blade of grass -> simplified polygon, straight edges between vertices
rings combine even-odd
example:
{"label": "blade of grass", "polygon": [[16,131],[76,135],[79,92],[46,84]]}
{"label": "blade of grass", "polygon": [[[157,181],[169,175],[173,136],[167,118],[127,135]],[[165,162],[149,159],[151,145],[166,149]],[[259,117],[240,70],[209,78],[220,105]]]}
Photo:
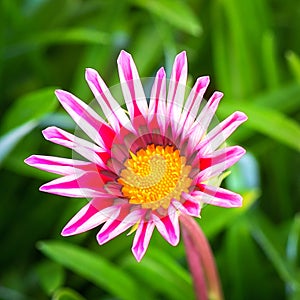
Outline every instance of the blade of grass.
{"label": "blade of grass", "polygon": [[89,280],[98,286],[108,291],[113,295],[122,299],[132,300],[141,298],[138,294],[139,288],[135,282],[130,277],[130,276],[118,267],[94,253],[80,247],[63,242],[53,241],[47,241],[45,242],[39,242],[38,247],[43,253],[55,261],[66,267],[86,279]]}

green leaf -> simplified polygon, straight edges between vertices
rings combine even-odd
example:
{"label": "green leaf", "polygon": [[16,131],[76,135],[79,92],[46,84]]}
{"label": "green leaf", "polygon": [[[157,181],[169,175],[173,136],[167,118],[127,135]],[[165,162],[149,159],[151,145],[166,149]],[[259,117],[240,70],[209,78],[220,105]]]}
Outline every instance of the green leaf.
{"label": "green leaf", "polygon": [[196,36],[199,36],[202,31],[202,28],[196,16],[190,8],[183,1],[175,0],[151,0],[147,1],[139,0],[133,0],[133,3],[141,7],[146,9],[155,15],[168,22],[172,25],[186,32]]}
{"label": "green leaf", "polygon": [[[248,120],[244,125],[251,129],[266,135],[300,152],[300,127],[298,123],[293,120],[278,111],[269,108],[261,107],[257,105],[243,102],[240,106],[241,110],[248,116]],[[237,104],[234,102],[229,100],[223,102],[220,108],[220,112],[224,115],[231,113],[237,108]]]}
{"label": "green leaf", "polygon": [[287,258],[292,268],[296,269],[299,265],[299,261],[298,257],[299,253],[300,237],[300,214],[297,214],[294,218],[290,230],[287,243],[286,252]]}
{"label": "green leaf", "polygon": [[98,286],[108,291],[113,295],[122,299],[140,299],[140,295],[138,295],[139,288],[134,281],[130,278],[128,274],[123,271],[118,267],[99,256],[83,248],[63,242],[51,241],[39,242],[38,247],[43,253],[55,261],[66,267],[86,279],[89,280]]}
{"label": "green leaf", "polygon": [[25,135],[27,135],[36,125],[37,127],[37,122],[33,121],[30,121],[20,126],[15,128],[4,135],[0,137],[0,150],[1,148],[0,155],[0,166],[6,157],[13,149]]}
{"label": "green leaf", "polygon": [[62,288],[58,290],[53,294],[52,300],[85,300],[85,298],[83,297],[75,291],[69,288]]}
{"label": "green leaf", "polygon": [[1,127],[1,131],[5,132],[22,124],[33,120],[38,121],[47,114],[53,111],[57,106],[58,102],[54,94],[54,87],[47,87],[30,93],[23,96],[16,100],[16,101],[10,108],[7,112],[3,119],[3,122]]}
{"label": "green leaf", "polygon": [[37,272],[41,285],[47,294],[48,295],[50,295],[63,284],[65,276],[64,271],[61,265],[58,264],[50,261],[46,261],[41,263],[37,266]]}
{"label": "green leaf", "polygon": [[192,299],[194,298],[191,278],[186,270],[182,267],[171,257],[166,253],[158,249],[152,248],[137,266],[133,258],[128,256],[122,263],[128,270],[135,274],[135,277],[139,278],[142,282],[156,291],[163,294],[170,299]]}
{"label": "green leaf", "polygon": [[252,234],[257,242],[270,260],[277,271],[282,280],[284,280],[288,284],[298,289],[300,288],[300,282],[296,275],[289,266],[284,258],[284,250],[278,238],[278,230],[273,227],[262,213],[258,214],[256,212],[255,216],[254,213],[250,219],[249,226],[251,226],[251,230]]}
{"label": "green leaf", "polygon": [[300,58],[296,53],[292,51],[288,51],[286,54],[286,58],[290,69],[292,74],[293,74],[298,83],[300,83]]}
{"label": "green leaf", "polygon": [[269,31],[265,33],[264,34],[262,38],[262,55],[263,57],[262,62],[264,67],[263,69],[265,72],[265,79],[269,88],[271,89],[276,87],[278,85],[280,77],[279,76],[280,73],[276,58],[276,51],[275,38],[273,33]]}
{"label": "green leaf", "polygon": [[[262,269],[261,267],[264,260],[260,254],[260,250],[253,239],[251,235],[248,223],[246,218],[241,218],[234,222],[226,232],[225,241],[226,257],[223,256],[224,262],[228,267],[228,262],[230,262],[230,268],[227,270],[224,284],[233,282],[232,291],[230,295],[230,299],[243,299],[243,295],[247,295],[250,299],[265,299],[264,291],[253,289],[253,286],[257,286],[265,279],[268,274],[268,270]],[[241,276],[241,274],[257,274],[254,276]]]}

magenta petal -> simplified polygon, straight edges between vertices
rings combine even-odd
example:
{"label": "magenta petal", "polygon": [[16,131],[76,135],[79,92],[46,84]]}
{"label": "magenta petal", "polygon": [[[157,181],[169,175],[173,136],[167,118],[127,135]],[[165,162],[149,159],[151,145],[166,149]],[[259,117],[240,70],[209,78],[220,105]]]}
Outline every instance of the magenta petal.
{"label": "magenta petal", "polygon": [[96,167],[93,163],[77,160],[58,157],[47,156],[37,155],[33,155],[25,159],[25,163],[31,166],[53,173],[63,175],[70,175],[76,173],[80,171],[96,171]]}
{"label": "magenta petal", "polygon": [[136,132],[132,125],[128,117],[125,112],[116,100],[114,99],[105,83],[96,71],[90,68],[86,68],[86,79],[95,97],[109,122],[113,128],[115,132],[119,132],[120,128],[120,124],[132,132]]}
{"label": "magenta petal", "polygon": [[97,237],[99,244],[103,244],[120,234],[122,233],[130,227],[136,224],[140,220],[144,213],[144,211],[142,210],[136,210],[129,213],[128,206],[119,209],[118,213],[112,215],[110,219],[106,222],[98,234]]}
{"label": "magenta petal", "polygon": [[208,76],[204,76],[199,78],[198,78],[189,95],[186,102],[180,118],[179,126],[178,130],[183,132],[183,134],[186,134],[197,117],[199,108],[203,98],[205,92],[209,84],[210,80]]}
{"label": "magenta petal", "polygon": [[172,245],[174,246],[178,244],[179,240],[179,229],[178,214],[173,206],[170,205],[168,211],[168,215],[164,217],[160,217],[155,214],[152,214],[155,225],[160,233],[164,238],[167,241]]}
{"label": "magenta petal", "polygon": [[145,118],[147,117],[148,107],[143,87],[141,83],[139,75],[137,69],[133,60],[130,54],[123,50],[122,50],[117,60],[120,80],[123,93],[126,104],[131,120],[134,120],[134,118],[141,115]]}
{"label": "magenta petal", "polygon": [[61,90],[56,90],[55,94],[64,108],[74,120],[81,129],[94,141],[100,146],[105,149],[109,149],[112,143],[115,133],[111,127],[92,109],[85,103],[73,95],[65,91]]}
{"label": "magenta petal", "polygon": [[75,175],[68,175],[51,181],[45,184],[40,187],[40,191],[46,192],[63,196],[80,198],[87,197],[85,198],[104,197],[108,193],[103,189],[104,181],[101,176],[98,172],[87,172],[85,173],[81,172]]}
{"label": "magenta petal", "polygon": [[132,251],[137,261],[140,262],[144,255],[148,247],[155,225],[153,221],[148,221],[141,220],[137,229],[134,239],[132,249]]}
{"label": "magenta petal", "polygon": [[202,184],[198,184],[197,186],[202,190],[200,191],[195,191],[191,193],[191,197],[192,196],[197,200],[203,203],[207,203],[208,204],[223,207],[240,207],[242,204],[242,199],[241,195],[235,193],[225,189],[217,187],[210,186]]}
{"label": "magenta petal", "polygon": [[166,76],[165,72],[163,68],[161,68],[157,73],[155,79],[152,89],[150,99],[149,106],[148,119],[148,123],[150,123],[154,117],[155,116],[156,116],[157,122],[160,128],[161,133],[163,136],[165,132],[166,122]]}
{"label": "magenta petal", "polygon": [[63,229],[61,234],[64,236],[75,235],[89,230],[98,226],[107,220],[113,211],[113,207],[111,207],[113,203],[113,199],[98,199],[94,199],[81,209],[68,223]]}
{"label": "magenta petal", "polygon": [[200,202],[196,200],[188,194],[184,193],[182,193],[182,196],[185,201],[182,203],[176,200],[173,200],[172,203],[176,209],[185,214],[196,217],[200,217],[201,210],[202,206]]}
{"label": "magenta petal", "polygon": [[43,134],[46,139],[52,142],[63,146],[71,149],[75,151],[83,157],[96,164],[106,169],[107,169],[106,165],[102,158],[102,154],[107,152],[105,150],[94,144],[90,142],[80,138],[61,129],[54,126],[51,126],[43,130]]}
{"label": "magenta petal", "polygon": [[247,116],[243,113],[238,111],[231,115],[223,121],[217,126],[208,133],[205,137],[198,145],[196,148],[203,155],[210,153],[211,153],[219,147],[235,130],[238,126],[247,120]]}
{"label": "magenta petal", "polygon": [[180,115],[181,113],[184,100],[185,89],[187,77],[187,61],[186,52],[184,51],[177,55],[174,62],[170,80],[169,85],[167,100],[167,114],[172,126],[173,133],[175,133],[177,129]]}
{"label": "magenta petal", "polygon": [[220,149],[216,151],[209,155],[204,156],[199,159],[200,163],[200,172],[195,179],[200,182],[206,181],[207,180],[218,175],[222,172],[230,167],[234,164],[244,155],[246,151],[242,147],[238,146],[229,147]]}
{"label": "magenta petal", "polygon": [[214,92],[214,93],[211,97],[208,102],[202,110],[198,117],[196,119],[194,123],[191,128],[187,134],[191,137],[189,142],[192,146],[190,147],[193,148],[200,143],[198,142],[201,141],[203,137],[206,133],[208,129],[208,127],[211,121],[214,116],[220,101],[223,97],[223,93],[218,92]]}

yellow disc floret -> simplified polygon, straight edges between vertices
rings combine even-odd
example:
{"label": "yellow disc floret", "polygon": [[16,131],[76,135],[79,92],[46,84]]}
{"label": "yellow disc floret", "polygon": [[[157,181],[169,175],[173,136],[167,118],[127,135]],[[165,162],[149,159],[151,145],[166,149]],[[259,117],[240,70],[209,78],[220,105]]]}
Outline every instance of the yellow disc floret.
{"label": "yellow disc floret", "polygon": [[135,204],[139,204],[144,208],[156,209],[160,207],[167,209],[172,199],[180,200],[181,194],[183,192],[187,192],[192,180],[188,176],[192,167],[186,164],[186,159],[184,156],[180,156],[180,150],[174,150],[174,146],[156,146],[152,144],[145,149],[140,149],[135,155],[130,151],[131,158],[127,159],[124,164],[124,168],[121,172],[118,182],[122,185],[122,192],[124,196],[128,198],[130,203]]}

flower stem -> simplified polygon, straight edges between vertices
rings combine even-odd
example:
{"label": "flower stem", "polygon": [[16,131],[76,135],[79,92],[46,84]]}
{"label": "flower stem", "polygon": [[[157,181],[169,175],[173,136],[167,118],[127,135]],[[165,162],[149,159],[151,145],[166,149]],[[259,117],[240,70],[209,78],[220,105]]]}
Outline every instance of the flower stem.
{"label": "flower stem", "polygon": [[186,249],[188,263],[192,274],[196,296],[197,300],[204,300],[209,299],[218,300],[222,300],[223,296],[217,270],[212,252],[208,242],[203,232],[197,222],[190,216],[183,214],[180,217],[180,221],[182,225],[183,238]]}

